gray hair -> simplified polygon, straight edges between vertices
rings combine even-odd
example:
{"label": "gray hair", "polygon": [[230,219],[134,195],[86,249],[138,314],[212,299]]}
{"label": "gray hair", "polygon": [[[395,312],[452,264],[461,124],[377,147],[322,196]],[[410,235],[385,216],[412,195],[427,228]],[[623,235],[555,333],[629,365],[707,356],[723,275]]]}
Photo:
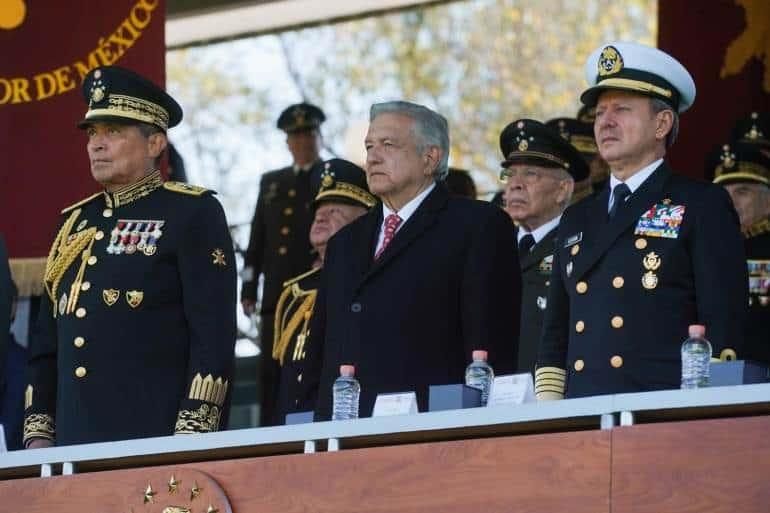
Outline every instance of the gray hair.
{"label": "gray hair", "polygon": [[412,133],[415,140],[417,152],[422,154],[433,145],[441,150],[441,159],[434,172],[435,180],[444,180],[448,173],[449,141],[448,123],[445,117],[421,105],[403,101],[390,101],[371,105],[370,113],[370,122],[381,114],[390,113],[405,115],[413,121]]}
{"label": "gray hair", "polygon": [[678,135],[679,129],[679,115],[668,103],[658,98],[650,98],[650,106],[653,114],[656,115],[665,110],[670,110],[673,115],[673,121],[671,129],[666,137],[665,145],[666,149],[670,148],[674,143]]}

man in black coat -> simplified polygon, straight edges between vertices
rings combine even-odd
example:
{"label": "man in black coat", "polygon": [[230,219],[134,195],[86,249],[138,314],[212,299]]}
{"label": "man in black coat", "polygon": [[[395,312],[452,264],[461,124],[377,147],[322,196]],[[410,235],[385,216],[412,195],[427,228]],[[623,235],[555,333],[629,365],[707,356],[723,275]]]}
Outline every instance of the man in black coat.
{"label": "man in black coat", "polygon": [[485,202],[450,196],[442,182],[448,171],[449,138],[446,118],[424,107],[406,102],[389,102],[372,106],[365,144],[367,151],[366,171],[369,188],[382,202],[336,234],[328,246],[311,332],[314,346],[316,336],[326,341],[316,417],[326,419],[331,416],[332,386],[342,364],[354,364],[361,385],[360,416],[370,416],[378,393],[416,391],[420,411],[427,410],[428,386],[462,382],[473,349],[487,349],[490,363],[499,375],[515,370],[521,288],[515,239],[510,220],[502,210]]}
{"label": "man in black coat", "polygon": [[64,209],[44,274],[45,291],[31,341],[28,385],[25,390],[24,442],[29,448],[214,431],[225,425],[221,415],[231,381],[235,339],[236,275],[233,249],[223,209],[210,190],[175,182],[163,182],[158,166],[167,144],[166,130],[182,121],[182,108],[165,91],[131,71],[113,66],[93,69],[84,79],[83,92],[89,110],[79,125],[87,135],[86,147],[93,177],[105,189]]}
{"label": "man in black coat", "polygon": [[249,244],[244,258],[243,283],[241,294],[241,303],[246,316],[255,313],[259,276],[264,276],[260,308],[260,390],[260,426],[270,425],[274,417],[279,371],[279,366],[271,356],[272,350],[275,308],[285,281],[309,269],[315,258],[307,236],[313,217],[311,205],[314,195],[311,184],[321,172],[320,150],[322,145],[320,126],[326,119],[321,109],[307,102],[288,106],[277,119],[277,127],[286,133],[288,147],[293,159],[292,165],[263,174],[251,229]]}
{"label": "man in black coat", "polygon": [[544,313],[547,307],[547,294],[553,261],[554,244],[558,225],[564,210],[570,203],[575,183],[589,178],[589,166],[575,147],[551,127],[530,119],[520,119],[509,124],[500,134],[500,145],[503,156],[501,179],[505,184],[505,210],[518,225],[517,236],[522,277],[522,297],[518,361],[518,372],[534,372]]}
{"label": "man in black coat", "polygon": [[586,77],[591,86],[580,98],[587,106],[596,105],[595,134],[600,154],[611,166],[610,188],[568,209],[560,222],[535,384],[539,400],[675,388],[680,386],[681,369],[680,348],[691,324],[704,324],[716,357],[740,355],[743,349],[743,327],[748,299],[746,270],[737,216],[723,188],[674,175],[662,159],[676,136],[678,117],[695,99],[695,86],[689,73],[680,63],[660,50],[632,43],[615,43],[598,48],[587,60]]}
{"label": "man in black coat", "polygon": [[742,358],[757,361],[770,366],[770,152],[763,154],[761,146],[744,142],[736,142],[722,145],[710,156],[706,175],[714,177],[714,183],[724,186],[729,194],[738,213],[744,239],[744,246],[749,276],[749,309],[746,327],[746,348]]}
{"label": "man in black coat", "polygon": [[[325,257],[327,242],[340,229],[366,213],[377,202],[368,190],[365,171],[351,162],[341,159],[325,161],[319,184],[313,188],[319,190],[313,203],[315,214],[309,235],[310,242],[319,255],[318,266],[284,283],[284,289],[279,299],[276,310],[275,332],[272,357],[281,364],[275,424],[283,424],[287,414],[314,409],[317,398],[323,348],[310,346],[310,325],[320,282],[320,271]],[[313,342],[324,342],[316,338]]]}

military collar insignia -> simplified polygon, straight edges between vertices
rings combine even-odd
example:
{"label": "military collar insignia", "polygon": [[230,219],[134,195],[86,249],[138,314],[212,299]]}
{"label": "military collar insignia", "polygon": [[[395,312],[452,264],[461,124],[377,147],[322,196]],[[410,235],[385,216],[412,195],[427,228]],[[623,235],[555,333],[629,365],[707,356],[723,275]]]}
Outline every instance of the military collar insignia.
{"label": "military collar insignia", "polygon": [[155,171],[144,177],[139,181],[129,185],[111,193],[104,190],[105,200],[108,208],[115,208],[130,203],[147,195],[164,185],[159,169]]}
{"label": "military collar insignia", "polygon": [[743,236],[747,239],[761,235],[770,232],[770,219],[765,218],[749,226],[742,229]]}
{"label": "military collar insignia", "polygon": [[616,48],[612,46],[607,46],[602,51],[597,64],[597,71],[599,76],[606,76],[615,74],[619,72],[623,69],[624,64],[622,56]]}
{"label": "military collar insignia", "polygon": [[663,202],[655,204],[642,214],[638,220],[634,234],[651,237],[670,238],[674,239],[678,237],[679,232],[686,208],[684,205],[676,205],[664,200]]}
{"label": "military collar insignia", "polygon": [[579,232],[577,233],[572,235],[567,238],[564,243],[563,248],[567,248],[576,244],[582,241],[583,232]]}

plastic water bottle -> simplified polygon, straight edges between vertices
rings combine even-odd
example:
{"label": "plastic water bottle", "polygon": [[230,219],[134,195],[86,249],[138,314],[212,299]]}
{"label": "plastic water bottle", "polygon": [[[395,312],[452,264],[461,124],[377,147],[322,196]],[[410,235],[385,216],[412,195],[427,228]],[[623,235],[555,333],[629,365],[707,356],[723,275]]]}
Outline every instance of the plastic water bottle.
{"label": "plastic water bottle", "polygon": [[712,347],[709,341],[705,337],[705,326],[701,325],[691,325],[689,328],[689,338],[682,343],[681,352],[682,365],[681,386],[682,389],[694,389],[708,386],[710,371],[710,362],[712,354]]}
{"label": "plastic water bottle", "polygon": [[333,385],[333,407],[332,420],[338,420],[357,419],[359,410],[360,385],[358,381],[354,376],[356,368],[352,365],[340,365],[340,375],[335,381]]}
{"label": "plastic water bottle", "polygon": [[465,374],[465,384],[470,387],[476,388],[481,390],[481,406],[486,406],[488,401],[490,391],[494,377],[494,373],[492,368],[487,362],[488,353],[484,350],[473,350],[472,355],[473,361],[467,366]]}

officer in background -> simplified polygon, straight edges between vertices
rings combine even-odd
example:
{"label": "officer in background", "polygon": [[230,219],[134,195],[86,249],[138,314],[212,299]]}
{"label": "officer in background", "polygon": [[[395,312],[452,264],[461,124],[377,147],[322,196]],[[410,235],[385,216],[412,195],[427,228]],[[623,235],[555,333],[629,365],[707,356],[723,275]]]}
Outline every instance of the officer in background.
{"label": "officer in background", "polygon": [[25,392],[24,443],[30,448],[214,431],[224,425],[221,414],[231,380],[235,338],[236,276],[233,249],[223,209],[210,190],[161,179],[159,165],[167,144],[166,130],[182,121],[182,109],[175,100],[154,84],[131,71],[117,67],[102,67],[92,70],[84,79],[83,92],[88,109],[78,126],[84,130],[92,176],[104,190],[65,208],[47,262],[44,277],[45,291],[31,341],[29,379]]}
{"label": "officer in background", "polygon": [[707,176],[714,176],[714,183],[724,186],[729,194],[738,213],[744,240],[744,246],[749,276],[749,309],[746,330],[746,348],[743,358],[755,360],[770,366],[770,154],[763,154],[757,145],[738,142],[722,145],[713,152],[708,164]]}
{"label": "officer in background", "polygon": [[737,121],[732,132],[732,140],[741,143],[748,144],[754,146],[767,156],[770,157],[770,113],[754,111],[747,116]]}
{"label": "officer in background", "polygon": [[275,332],[272,357],[281,364],[277,411],[275,424],[283,424],[287,414],[296,412],[313,410],[316,403],[321,368],[323,348],[309,346],[309,328],[320,279],[320,272],[329,239],[342,228],[368,211],[377,202],[369,191],[364,170],[349,161],[336,158],[325,162],[319,185],[313,188],[319,191],[313,203],[314,219],[309,236],[312,245],[319,255],[319,266],[284,283],[284,289],[277,303],[275,321]]}
{"label": "officer in background", "polygon": [[673,174],[664,161],[667,148],[673,144],[678,127],[678,114],[688,109],[695,99],[695,86],[691,76],[677,60],[657,49],[633,43],[613,43],[596,49],[586,63],[585,74],[590,87],[580,98],[585,105],[596,106],[595,135],[600,153],[611,167],[610,188],[567,209],[559,226],[543,334],[538,357],[535,388],[539,400],[679,388],[681,375],[680,348],[691,324],[705,324],[716,357],[741,356],[743,347],[743,329],[748,298],[746,269],[737,215],[724,188]]}
{"label": "officer in background", "polygon": [[318,107],[304,102],[286,108],[278,118],[277,127],[287,134],[287,145],[293,159],[293,165],[263,174],[255,212],[252,222],[249,244],[244,259],[243,281],[241,303],[246,316],[255,313],[259,276],[264,275],[260,313],[260,343],[263,356],[260,360],[260,426],[269,425],[274,417],[279,370],[277,363],[271,358],[275,307],[285,281],[309,269],[315,258],[307,236],[313,219],[311,204],[315,193],[311,189],[312,176],[320,174],[321,168],[320,152],[322,145],[320,126],[325,120],[325,115]]}
{"label": "officer in background", "polygon": [[531,119],[520,119],[508,125],[501,133],[500,145],[503,156],[501,179],[505,184],[504,198],[506,211],[518,226],[517,236],[522,277],[522,300],[517,372],[534,372],[544,313],[547,306],[547,294],[553,260],[553,254],[557,228],[564,210],[569,204],[575,183],[588,178],[589,174],[588,166],[577,149],[550,127]]}
{"label": "officer in background", "polygon": [[[571,118],[555,118],[546,122],[546,125],[559,133],[561,137],[567,141],[575,148],[579,151],[582,157],[589,167],[597,157],[597,150],[593,132],[593,123],[587,123]],[[576,182],[571,202],[576,203],[595,192],[591,177],[587,176],[584,179]]]}
{"label": "officer in background", "polygon": [[590,137],[593,144],[593,148],[585,144],[585,148],[580,150],[588,160],[590,169],[590,181],[592,186],[593,192],[601,192],[608,186],[610,172],[608,164],[599,153],[596,144],[593,132],[593,128],[595,120],[595,107],[589,107],[583,104],[579,110],[576,117],[577,121],[584,126],[588,126],[590,130]]}

